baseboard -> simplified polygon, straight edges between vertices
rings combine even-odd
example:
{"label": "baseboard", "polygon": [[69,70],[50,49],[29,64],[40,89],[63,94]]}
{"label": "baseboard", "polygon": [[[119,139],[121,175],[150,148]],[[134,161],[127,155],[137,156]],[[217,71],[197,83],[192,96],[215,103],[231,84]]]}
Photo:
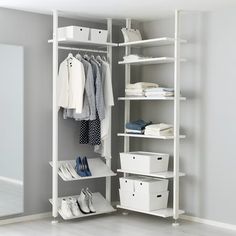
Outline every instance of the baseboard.
{"label": "baseboard", "polygon": [[232,230],[236,231],[236,225],[225,223],[220,222],[206,219],[196,217],[185,215],[181,215],[180,218],[185,220],[199,223],[213,226],[226,229],[231,230]]}
{"label": "baseboard", "polygon": [[2,176],[0,176],[0,180],[14,184],[15,184],[23,186],[23,181],[11,178]]}
{"label": "baseboard", "polygon": [[31,221],[38,220],[50,217],[51,215],[52,217],[52,213],[50,212],[45,212],[47,213],[43,213],[31,215],[23,216],[12,218],[1,220],[0,221],[0,226],[3,225],[15,223],[17,223]]}

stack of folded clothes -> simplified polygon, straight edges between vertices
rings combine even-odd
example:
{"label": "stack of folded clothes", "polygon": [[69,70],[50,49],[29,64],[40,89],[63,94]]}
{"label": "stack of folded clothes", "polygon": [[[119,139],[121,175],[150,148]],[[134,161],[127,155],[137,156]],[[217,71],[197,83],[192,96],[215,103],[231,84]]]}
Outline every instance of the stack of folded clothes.
{"label": "stack of folded clothes", "polygon": [[145,130],[144,134],[146,135],[159,136],[172,136],[173,134],[173,126],[168,124],[162,123],[158,124],[151,124],[146,127]]}
{"label": "stack of folded clothes", "polygon": [[148,57],[135,54],[131,54],[127,56],[125,56],[123,57],[124,61],[133,61],[145,59],[151,58],[152,57]]}
{"label": "stack of folded clothes", "polygon": [[160,87],[156,88],[146,88],[144,92],[144,95],[147,97],[173,97],[174,95],[174,90],[173,88],[169,88]]}
{"label": "stack of folded clothes", "polygon": [[141,120],[137,120],[137,121],[126,123],[126,133],[131,134],[144,134],[145,127],[153,123],[150,121],[146,121],[148,122]]}
{"label": "stack of folded clothes", "polygon": [[128,96],[144,96],[145,94],[145,90],[148,89],[154,88],[158,88],[159,85],[155,83],[143,82],[139,82],[137,83],[131,84],[127,84],[125,91],[127,97]]}

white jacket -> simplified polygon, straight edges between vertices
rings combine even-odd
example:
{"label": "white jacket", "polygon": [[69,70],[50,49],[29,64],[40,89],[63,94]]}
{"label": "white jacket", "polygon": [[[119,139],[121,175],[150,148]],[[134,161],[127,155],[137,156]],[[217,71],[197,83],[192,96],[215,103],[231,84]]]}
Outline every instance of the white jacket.
{"label": "white jacket", "polygon": [[85,83],[85,76],[83,64],[73,56],[69,55],[60,65],[59,70],[58,80],[57,95],[58,106],[61,107],[71,109],[75,109],[77,114],[82,112],[83,104],[83,98]]}

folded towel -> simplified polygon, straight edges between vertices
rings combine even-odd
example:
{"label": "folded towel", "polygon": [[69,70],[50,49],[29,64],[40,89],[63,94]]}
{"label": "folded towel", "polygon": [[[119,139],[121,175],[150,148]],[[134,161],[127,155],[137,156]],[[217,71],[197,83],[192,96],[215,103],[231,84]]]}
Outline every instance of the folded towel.
{"label": "folded towel", "polygon": [[126,85],[126,89],[142,89],[153,88],[157,88],[159,85],[155,83],[143,82],[139,82],[132,84],[128,84]]}

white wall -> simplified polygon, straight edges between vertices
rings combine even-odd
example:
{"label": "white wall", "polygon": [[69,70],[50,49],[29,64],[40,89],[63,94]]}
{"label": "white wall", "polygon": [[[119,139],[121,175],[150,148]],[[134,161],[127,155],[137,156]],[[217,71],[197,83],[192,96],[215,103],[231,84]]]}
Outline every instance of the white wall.
{"label": "white wall", "polygon": [[[181,179],[180,206],[190,215],[232,224],[236,224],[235,214],[236,210],[235,197],[236,162],[235,153],[236,113],[235,107],[236,97],[235,89],[236,85],[236,62],[235,58],[236,52],[236,29],[235,25],[236,17],[236,9],[211,13],[190,13],[181,15],[181,36],[190,42],[182,47],[182,56],[187,58],[188,62],[182,65],[181,76],[181,90],[183,95],[187,96],[188,100],[181,103],[181,131],[187,135],[187,139],[181,142],[181,170],[186,172],[188,176]],[[139,109],[136,105],[139,117],[157,122],[173,122],[172,104],[166,102],[152,103]],[[147,66],[142,69],[142,78],[147,81],[156,81],[165,86],[173,86],[173,65],[161,65],[159,66]],[[173,36],[174,28],[174,18],[151,22],[147,22],[142,25],[143,33],[146,38],[151,38],[157,36]],[[172,143],[168,141],[145,141],[134,144],[134,149],[140,145],[144,150],[172,152]],[[155,49],[147,49],[144,53],[151,55],[174,55],[171,47]]]}

